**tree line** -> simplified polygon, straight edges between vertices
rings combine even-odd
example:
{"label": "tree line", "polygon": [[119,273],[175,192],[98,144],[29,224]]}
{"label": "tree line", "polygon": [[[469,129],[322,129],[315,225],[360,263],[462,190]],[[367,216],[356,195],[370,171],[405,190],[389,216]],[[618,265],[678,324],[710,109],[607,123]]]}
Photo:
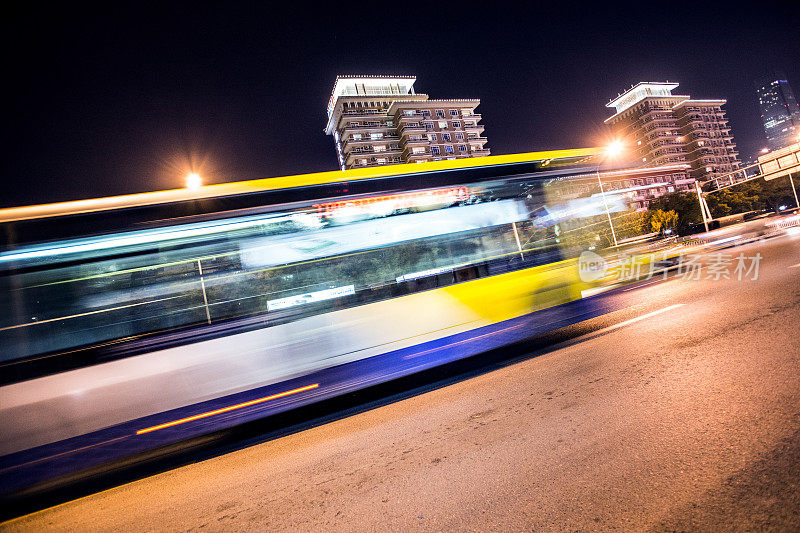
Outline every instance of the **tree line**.
{"label": "tree line", "polygon": [[[788,178],[781,178],[768,181],[760,179],[750,181],[707,195],[706,200],[713,219],[741,213],[758,212],[779,212],[782,206],[790,208],[796,207],[795,201]],[[679,192],[662,196],[650,202],[647,213],[674,212],[677,216],[673,226],[667,226],[680,234],[693,233],[702,223],[702,216],[697,196],[694,192]]]}

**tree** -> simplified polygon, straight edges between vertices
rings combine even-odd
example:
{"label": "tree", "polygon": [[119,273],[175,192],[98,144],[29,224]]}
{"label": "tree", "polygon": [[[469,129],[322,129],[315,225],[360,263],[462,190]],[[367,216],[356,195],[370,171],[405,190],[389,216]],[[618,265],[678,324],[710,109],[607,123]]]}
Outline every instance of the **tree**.
{"label": "tree", "polygon": [[662,196],[650,202],[649,211],[651,214],[658,211],[667,212],[671,211],[675,213],[678,219],[673,222],[674,226],[672,229],[681,234],[687,234],[692,228],[692,226],[702,223],[702,217],[697,197],[694,193],[678,192]]}
{"label": "tree", "polygon": [[666,211],[659,209],[651,212],[649,217],[650,221],[650,227],[653,232],[661,232],[667,229],[674,230],[678,222],[679,217],[676,211],[672,210]]}
{"label": "tree", "polygon": [[736,188],[739,190],[730,189],[726,189],[707,195],[706,200],[713,218],[718,218],[734,214],[742,213],[762,209],[763,201],[755,188],[742,189]]}
{"label": "tree", "polygon": [[713,218],[751,211],[765,210],[770,211],[779,211],[781,205],[792,206],[796,205],[788,178],[783,177],[768,181],[758,179],[738,184],[730,188],[709,194],[706,198]]}

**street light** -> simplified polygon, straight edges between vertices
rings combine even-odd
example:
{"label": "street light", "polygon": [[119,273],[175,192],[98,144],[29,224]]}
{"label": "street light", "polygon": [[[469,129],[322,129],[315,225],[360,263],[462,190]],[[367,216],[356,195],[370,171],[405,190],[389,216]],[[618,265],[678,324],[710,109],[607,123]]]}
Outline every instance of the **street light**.
{"label": "street light", "polygon": [[197,189],[201,187],[202,183],[202,179],[198,173],[192,172],[187,175],[186,180],[186,187],[189,189]]}
{"label": "street light", "polygon": [[605,150],[606,154],[610,159],[617,156],[621,153],[623,149],[623,145],[621,141],[615,140],[608,145]]}

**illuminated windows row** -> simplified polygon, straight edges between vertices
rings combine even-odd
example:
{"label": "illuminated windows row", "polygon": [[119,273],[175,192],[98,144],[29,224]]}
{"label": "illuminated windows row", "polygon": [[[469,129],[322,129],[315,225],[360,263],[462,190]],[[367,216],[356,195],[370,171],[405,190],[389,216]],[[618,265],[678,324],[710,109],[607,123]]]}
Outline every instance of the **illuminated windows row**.
{"label": "illuminated windows row", "polygon": [[[455,152],[453,145],[445,145],[443,146],[445,154],[454,154]],[[439,146],[431,146],[431,153],[434,155],[440,155],[441,151]],[[468,151],[466,145],[458,145],[457,147],[459,154],[464,154]]]}

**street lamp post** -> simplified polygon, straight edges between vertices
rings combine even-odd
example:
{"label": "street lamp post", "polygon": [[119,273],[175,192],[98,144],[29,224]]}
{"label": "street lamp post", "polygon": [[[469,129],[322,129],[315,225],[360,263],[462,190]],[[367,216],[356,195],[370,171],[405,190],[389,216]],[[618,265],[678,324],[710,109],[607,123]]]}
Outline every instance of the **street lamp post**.
{"label": "street lamp post", "polygon": [[608,219],[612,235],[614,246],[617,247],[618,245],[617,241],[609,208],[605,195],[599,170],[598,166],[597,173],[598,183],[600,188],[601,196],[602,197],[605,209]]}
{"label": "street lamp post", "polygon": [[[601,195],[611,231],[614,246],[617,247],[618,243],[613,225],[613,222],[610,213],[610,211],[606,197],[599,169],[600,167],[599,162],[596,171],[596,172]],[[618,155],[623,149],[623,145],[621,141],[617,140],[608,145],[605,151],[606,158],[612,158]]]}

